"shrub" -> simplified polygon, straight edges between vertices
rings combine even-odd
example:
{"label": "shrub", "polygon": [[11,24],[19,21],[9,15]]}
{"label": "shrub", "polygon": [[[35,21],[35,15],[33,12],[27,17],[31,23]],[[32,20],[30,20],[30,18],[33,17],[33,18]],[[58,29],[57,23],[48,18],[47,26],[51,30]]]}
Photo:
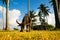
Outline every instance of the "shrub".
{"label": "shrub", "polygon": [[14,28],[14,30],[18,30],[20,29]]}
{"label": "shrub", "polygon": [[52,25],[47,25],[45,26],[46,30],[53,30],[55,27]]}
{"label": "shrub", "polygon": [[32,29],[35,30],[53,30],[55,27],[51,25],[35,25],[37,26],[32,26]]}

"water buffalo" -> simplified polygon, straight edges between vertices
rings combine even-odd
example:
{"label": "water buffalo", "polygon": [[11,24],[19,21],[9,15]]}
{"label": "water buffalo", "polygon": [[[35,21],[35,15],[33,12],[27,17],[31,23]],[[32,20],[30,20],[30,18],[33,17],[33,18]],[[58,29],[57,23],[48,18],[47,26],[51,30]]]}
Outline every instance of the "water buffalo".
{"label": "water buffalo", "polygon": [[19,25],[20,27],[21,25],[21,31],[19,32],[23,32],[25,25],[27,29],[25,30],[28,32],[30,32],[32,24],[32,19],[27,15],[26,14],[23,18],[22,23],[19,23],[16,19],[16,21]]}

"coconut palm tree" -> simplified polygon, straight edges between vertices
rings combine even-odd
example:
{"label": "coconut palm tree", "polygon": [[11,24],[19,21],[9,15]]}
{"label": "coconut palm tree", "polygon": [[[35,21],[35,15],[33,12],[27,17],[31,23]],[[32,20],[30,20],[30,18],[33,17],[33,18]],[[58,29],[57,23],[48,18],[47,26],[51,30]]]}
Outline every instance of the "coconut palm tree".
{"label": "coconut palm tree", "polygon": [[30,17],[30,11],[29,13],[30,9],[30,0],[28,0],[28,14]]}
{"label": "coconut palm tree", "polygon": [[36,15],[34,15],[34,11],[30,11],[30,0],[28,0],[28,16],[32,18],[30,19],[34,18],[34,20],[32,20],[32,24],[33,24],[37,25],[34,23],[36,20],[34,17],[38,16]]}
{"label": "coconut palm tree", "polygon": [[36,18],[34,18],[38,15],[35,15],[35,13],[33,9],[31,12],[30,10],[30,16],[32,20],[32,25],[36,25],[37,24],[33,22],[36,22]]}
{"label": "coconut palm tree", "polygon": [[4,29],[9,30],[9,26],[8,19],[8,14],[9,4],[9,0],[2,0],[4,4],[5,1],[6,7],[6,28]]}
{"label": "coconut palm tree", "polygon": [[[6,28],[4,29],[8,30],[9,29],[8,24],[9,26],[8,19],[8,14],[9,4],[9,0],[2,0],[2,3],[4,4],[5,2],[6,6]],[[3,29],[4,27],[4,17],[3,19]],[[3,13],[2,11],[2,15],[3,17]],[[3,8],[2,10],[4,10]],[[3,5],[2,5],[2,6],[3,6]]]}
{"label": "coconut palm tree", "polygon": [[[41,24],[43,20],[45,20],[45,17],[48,17],[46,16],[50,14],[48,14],[50,9],[46,9],[49,7],[47,6],[46,6],[43,4],[41,4],[39,8],[38,6],[39,11],[38,15],[39,17],[40,22],[41,20]],[[43,18],[42,19],[42,17],[43,17]],[[47,19],[47,21],[48,21],[48,20]],[[45,22],[46,21],[44,21],[44,22]]]}
{"label": "coconut palm tree", "polygon": [[9,30],[9,27],[8,16],[9,4],[9,0],[6,0],[6,30]]}
{"label": "coconut palm tree", "polygon": [[59,23],[58,12],[56,2],[56,0],[50,0],[49,4],[50,3],[52,3],[54,11],[55,19],[55,24],[56,28],[60,28]]}
{"label": "coconut palm tree", "polygon": [[[36,18],[35,18],[37,15],[36,16],[34,10],[31,11],[29,11],[29,14],[27,14],[31,19],[32,21],[32,26],[35,25],[37,24],[33,22],[36,22]],[[29,15],[30,15],[31,16],[29,16]]]}

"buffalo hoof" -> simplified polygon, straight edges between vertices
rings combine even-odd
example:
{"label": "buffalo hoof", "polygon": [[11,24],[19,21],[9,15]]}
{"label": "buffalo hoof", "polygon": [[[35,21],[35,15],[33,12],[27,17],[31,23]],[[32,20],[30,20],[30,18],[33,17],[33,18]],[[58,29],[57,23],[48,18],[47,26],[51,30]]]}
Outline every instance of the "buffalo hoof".
{"label": "buffalo hoof", "polygon": [[26,32],[29,32],[27,29]]}
{"label": "buffalo hoof", "polygon": [[24,32],[22,30],[19,32]]}

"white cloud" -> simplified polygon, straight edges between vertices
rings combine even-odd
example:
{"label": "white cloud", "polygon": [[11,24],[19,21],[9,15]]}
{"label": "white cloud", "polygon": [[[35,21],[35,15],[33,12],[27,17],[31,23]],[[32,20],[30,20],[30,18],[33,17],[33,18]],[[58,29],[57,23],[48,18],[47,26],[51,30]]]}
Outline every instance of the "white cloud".
{"label": "white cloud", "polygon": [[11,10],[9,12],[9,21],[11,25],[15,25],[16,26],[17,25],[16,21],[20,15],[20,11],[15,9]]}
{"label": "white cloud", "polygon": [[[18,19],[21,14],[19,10],[15,9],[11,10],[9,10],[9,15],[8,13],[9,17],[9,20],[10,28],[13,28],[15,26],[17,26],[16,19]],[[5,21],[6,17],[6,9],[7,8],[0,6],[0,10],[2,14],[2,8],[4,8],[4,25],[6,21],[6,19]],[[0,23],[2,23],[1,20]],[[13,27],[10,26],[12,25]],[[2,19],[1,17],[0,19]]]}
{"label": "white cloud", "polygon": [[48,20],[48,24],[54,25],[55,27],[55,18],[54,14],[50,13],[49,12]]}
{"label": "white cloud", "polygon": [[36,14],[34,15],[38,15],[39,10],[40,9],[36,10]]}
{"label": "white cloud", "polygon": [[[40,25],[39,17],[37,16],[38,17],[34,17],[36,18],[36,22],[34,22],[38,25]],[[37,10],[36,11],[35,15],[38,15],[39,9]]]}
{"label": "white cloud", "polygon": [[39,17],[34,17],[36,18],[36,22],[34,22],[38,25],[40,25],[41,24],[39,20]]}
{"label": "white cloud", "polygon": [[0,9],[1,13],[3,10],[5,14],[6,11],[6,8],[1,6],[0,5]]}

